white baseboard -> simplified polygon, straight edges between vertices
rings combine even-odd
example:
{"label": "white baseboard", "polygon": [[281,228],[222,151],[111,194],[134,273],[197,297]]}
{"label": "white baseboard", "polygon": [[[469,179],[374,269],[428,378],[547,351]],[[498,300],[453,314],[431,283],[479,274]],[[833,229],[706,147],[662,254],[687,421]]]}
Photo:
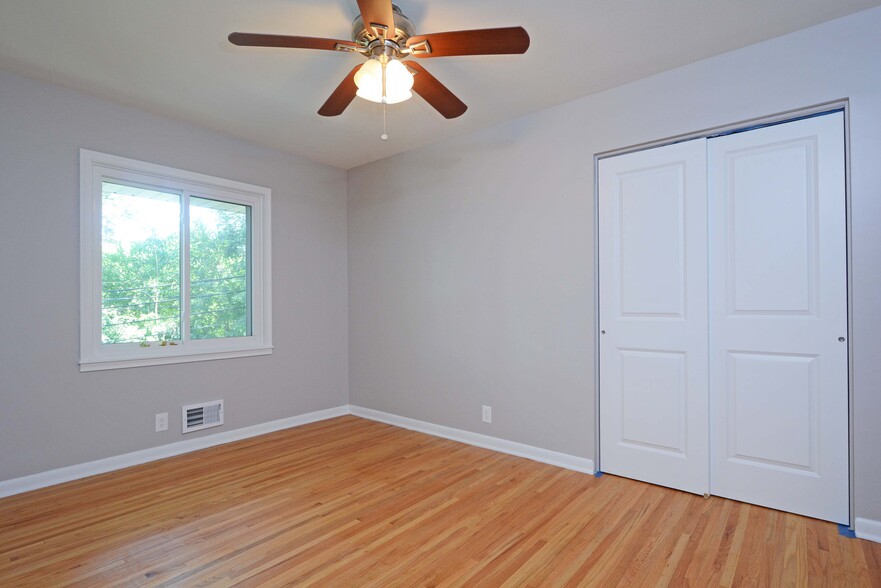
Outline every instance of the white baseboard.
{"label": "white baseboard", "polygon": [[[328,409],[177,442],[120,455],[60,468],[0,482],[0,498],[178,455],[306,424],[350,414],[368,419],[552,465],[589,474],[594,474],[594,464],[592,460],[481,434],[466,431],[352,405],[345,405]],[[881,541],[881,524],[865,519],[857,519],[857,534],[860,535],[860,520],[868,525],[865,538]]]}
{"label": "white baseboard", "polygon": [[362,407],[350,405],[350,413],[356,416],[476,446],[588,474],[594,474],[594,464],[592,460],[490,436],[430,423]]}
{"label": "white baseboard", "polygon": [[854,531],[857,537],[859,538],[881,543],[881,521],[857,517],[854,526]]}
{"label": "white baseboard", "polygon": [[186,440],[120,455],[65,467],[0,482],[0,497],[8,496],[145,463],[281,430],[349,414],[349,405],[336,407],[251,426]]}

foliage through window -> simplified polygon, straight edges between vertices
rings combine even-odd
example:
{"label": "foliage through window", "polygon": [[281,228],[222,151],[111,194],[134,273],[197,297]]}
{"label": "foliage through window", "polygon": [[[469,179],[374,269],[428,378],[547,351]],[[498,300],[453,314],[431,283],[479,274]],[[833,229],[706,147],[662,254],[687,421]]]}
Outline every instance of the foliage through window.
{"label": "foliage through window", "polygon": [[265,189],[83,150],[82,155],[82,292],[81,365],[85,370],[246,355],[269,352],[268,212],[269,192]]}

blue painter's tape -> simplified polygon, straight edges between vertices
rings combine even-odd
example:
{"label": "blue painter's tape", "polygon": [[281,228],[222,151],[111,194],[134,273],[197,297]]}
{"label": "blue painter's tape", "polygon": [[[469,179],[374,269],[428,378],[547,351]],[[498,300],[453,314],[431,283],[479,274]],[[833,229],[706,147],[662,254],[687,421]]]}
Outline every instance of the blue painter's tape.
{"label": "blue painter's tape", "polygon": [[603,472],[599,471],[596,471],[594,475],[594,477],[599,478],[603,476]]}
{"label": "blue painter's tape", "polygon": [[842,524],[838,524],[839,535],[850,538],[856,538],[855,531],[850,529],[847,525]]}

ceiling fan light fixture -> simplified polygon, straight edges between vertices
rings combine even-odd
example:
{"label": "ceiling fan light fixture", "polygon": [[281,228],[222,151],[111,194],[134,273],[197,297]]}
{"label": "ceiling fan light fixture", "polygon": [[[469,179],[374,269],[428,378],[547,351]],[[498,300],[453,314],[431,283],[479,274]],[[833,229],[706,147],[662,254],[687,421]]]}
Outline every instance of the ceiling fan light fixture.
{"label": "ceiling fan light fixture", "polygon": [[[357,0],[359,14],[352,23],[352,41],[289,35],[234,32],[227,37],[235,46],[310,49],[360,54],[368,59],[367,63],[354,66],[334,90],[318,111],[319,115],[329,117],[341,115],[357,96],[380,104],[393,104],[412,98],[411,89],[448,120],[465,114],[467,107],[458,97],[420,65],[420,61],[427,58],[478,55],[509,55],[525,53],[530,45],[529,35],[523,27],[517,26],[464,30],[417,35],[415,26],[391,0]],[[408,59],[405,66],[400,59]]]}
{"label": "ceiling fan light fixture", "polygon": [[[391,104],[402,102],[412,97],[413,75],[402,62],[396,59],[389,59],[384,66],[380,58],[371,58],[363,65],[354,76],[354,82],[358,89],[355,95],[373,102]],[[385,74],[385,90],[383,93],[383,69]]]}

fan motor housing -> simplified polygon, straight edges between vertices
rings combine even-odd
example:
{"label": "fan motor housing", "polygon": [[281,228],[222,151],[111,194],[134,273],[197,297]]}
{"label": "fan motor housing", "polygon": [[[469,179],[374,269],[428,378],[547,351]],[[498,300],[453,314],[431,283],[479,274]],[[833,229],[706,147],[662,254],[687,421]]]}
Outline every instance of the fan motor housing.
{"label": "fan motor housing", "polygon": [[[406,45],[406,41],[415,34],[415,27],[411,21],[404,15],[399,7],[393,4],[393,13],[395,29],[393,36],[389,35],[386,40],[391,41],[402,47]],[[367,46],[380,39],[372,27],[368,28],[364,23],[363,18],[360,14],[353,22],[352,29],[352,38],[354,42]]]}

